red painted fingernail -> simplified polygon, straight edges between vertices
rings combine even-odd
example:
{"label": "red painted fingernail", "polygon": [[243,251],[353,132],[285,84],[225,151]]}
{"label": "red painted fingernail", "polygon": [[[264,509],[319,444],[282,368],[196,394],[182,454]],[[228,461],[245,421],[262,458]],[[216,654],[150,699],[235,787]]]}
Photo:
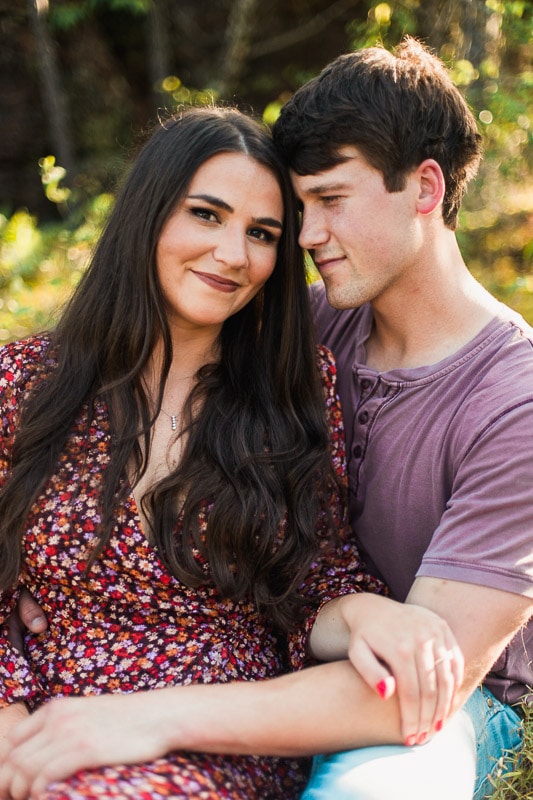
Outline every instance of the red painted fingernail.
{"label": "red painted fingernail", "polygon": [[385,680],[381,680],[376,686],[376,690],[382,699],[384,699],[387,693],[387,684]]}
{"label": "red painted fingernail", "polygon": [[408,736],[405,741],[405,745],[409,747],[413,746],[416,742],[416,736],[412,735],[410,736]]}
{"label": "red painted fingernail", "polygon": [[417,744],[421,745],[425,743],[428,737],[428,733],[424,732],[418,736]]}

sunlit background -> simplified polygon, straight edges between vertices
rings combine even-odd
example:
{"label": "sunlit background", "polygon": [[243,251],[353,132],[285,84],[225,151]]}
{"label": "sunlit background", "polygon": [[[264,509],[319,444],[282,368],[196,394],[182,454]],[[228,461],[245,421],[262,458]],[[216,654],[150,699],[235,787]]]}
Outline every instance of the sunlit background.
{"label": "sunlit background", "polygon": [[533,322],[533,99],[533,3],[490,0],[407,0],[377,4],[355,0],[216,0],[32,0],[23,4],[0,0],[0,123],[0,342],[52,324],[53,316],[80,277],[96,237],[112,205],[116,182],[133,146],[158,118],[181,103],[230,102],[273,122],[284,100],[337,54],[381,41],[390,48],[406,33],[422,38],[451,66],[455,82],[464,90],[479,122],[486,150],[479,177],[467,196],[461,216],[459,240],[469,267],[489,289]]}

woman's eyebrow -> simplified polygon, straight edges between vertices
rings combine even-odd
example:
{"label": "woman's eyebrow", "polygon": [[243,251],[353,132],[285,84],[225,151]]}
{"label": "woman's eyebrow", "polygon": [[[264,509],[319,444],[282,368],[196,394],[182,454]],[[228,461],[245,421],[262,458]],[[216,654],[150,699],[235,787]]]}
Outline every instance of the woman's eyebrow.
{"label": "woman's eyebrow", "polygon": [[205,194],[200,194],[196,195],[188,195],[189,199],[195,199],[202,200],[222,209],[232,212],[234,211],[234,208],[224,201],[217,197]]}
{"label": "woman's eyebrow", "polygon": [[[199,194],[195,195],[189,195],[188,198],[195,200],[202,200],[216,207],[220,208],[229,212],[233,212],[234,208],[220,198],[206,194]],[[281,222],[275,218],[265,217],[260,217],[256,218],[253,218],[253,222],[282,230],[283,226]]]}
{"label": "woman's eyebrow", "polygon": [[267,217],[262,217],[258,218],[251,218],[254,223],[276,228],[282,231],[283,226],[281,222],[273,218]]}

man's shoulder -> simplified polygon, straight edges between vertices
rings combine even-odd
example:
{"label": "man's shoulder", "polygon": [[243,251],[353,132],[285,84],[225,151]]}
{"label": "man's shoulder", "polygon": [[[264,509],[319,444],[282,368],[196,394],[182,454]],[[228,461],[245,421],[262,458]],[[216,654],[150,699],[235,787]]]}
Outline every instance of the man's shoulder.
{"label": "man's shoulder", "polygon": [[493,368],[496,373],[500,373],[508,379],[514,371],[518,380],[533,387],[533,327],[518,314],[506,306],[502,306],[502,310],[495,321],[495,335],[488,347],[488,351],[493,354]]}
{"label": "man's shoulder", "polygon": [[464,357],[457,360],[450,375],[450,396],[463,399],[461,417],[468,425],[475,419],[485,427],[497,420],[516,418],[517,424],[521,418],[530,428],[533,411],[533,327],[511,310],[503,307],[502,311],[476,339]]}

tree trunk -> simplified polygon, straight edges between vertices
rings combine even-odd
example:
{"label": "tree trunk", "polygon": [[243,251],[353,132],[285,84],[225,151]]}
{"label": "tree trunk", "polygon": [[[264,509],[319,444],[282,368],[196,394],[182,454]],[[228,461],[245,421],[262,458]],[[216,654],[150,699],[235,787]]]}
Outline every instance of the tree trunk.
{"label": "tree trunk", "polygon": [[166,102],[165,94],[161,87],[162,80],[170,74],[170,52],[166,8],[164,0],[152,0],[148,13],[147,24],[147,57],[152,100],[155,109]]}
{"label": "tree trunk", "polygon": [[51,146],[57,163],[65,169],[67,173],[65,183],[71,186],[77,172],[68,117],[66,109],[66,100],[58,65],[55,44],[50,34],[47,23],[48,0],[28,0],[30,17],[33,33],[35,38],[38,63],[38,71],[44,115],[48,123]]}
{"label": "tree trunk", "polygon": [[251,42],[253,27],[253,19],[257,5],[257,0],[234,0],[231,8],[225,33],[225,44],[222,55],[220,67],[220,77],[216,84],[216,88],[222,97],[226,97],[235,89],[247,63]]}

